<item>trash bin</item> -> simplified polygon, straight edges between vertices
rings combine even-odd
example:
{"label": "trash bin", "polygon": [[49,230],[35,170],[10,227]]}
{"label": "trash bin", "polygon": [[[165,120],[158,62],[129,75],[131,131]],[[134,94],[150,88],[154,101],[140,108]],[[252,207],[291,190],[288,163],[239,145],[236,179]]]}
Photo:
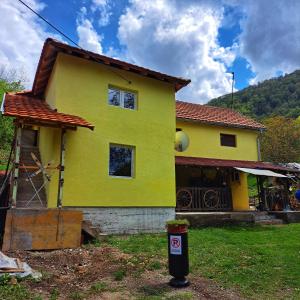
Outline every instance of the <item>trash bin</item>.
{"label": "trash bin", "polygon": [[175,220],[167,222],[168,244],[168,252],[169,274],[174,277],[170,280],[169,284],[174,287],[185,287],[189,285],[189,281],[185,278],[189,273],[188,243],[188,226],[189,224],[187,220]]}

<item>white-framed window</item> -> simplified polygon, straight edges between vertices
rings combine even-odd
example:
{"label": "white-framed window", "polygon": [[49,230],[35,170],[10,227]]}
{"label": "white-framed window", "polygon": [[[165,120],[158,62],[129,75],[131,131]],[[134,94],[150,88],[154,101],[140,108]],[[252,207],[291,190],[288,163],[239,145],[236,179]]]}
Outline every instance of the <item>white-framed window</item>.
{"label": "white-framed window", "polygon": [[108,101],[109,105],[118,106],[123,108],[135,110],[137,106],[137,93],[130,91],[122,90],[115,87],[110,87],[109,85],[108,92]]}
{"label": "white-framed window", "polygon": [[119,177],[126,177],[130,178],[134,177],[134,162],[135,148],[132,146],[119,145],[115,144],[110,144],[109,147],[109,174],[110,176]]}

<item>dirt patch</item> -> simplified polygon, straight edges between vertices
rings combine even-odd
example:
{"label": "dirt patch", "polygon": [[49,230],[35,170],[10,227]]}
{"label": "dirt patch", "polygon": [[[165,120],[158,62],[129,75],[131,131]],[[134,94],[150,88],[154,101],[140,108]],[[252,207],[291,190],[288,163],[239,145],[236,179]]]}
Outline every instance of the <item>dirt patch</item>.
{"label": "dirt patch", "polygon": [[192,283],[189,287],[181,290],[171,288],[167,283],[170,279],[167,270],[166,261],[160,261],[155,257],[145,257],[138,255],[136,256],[125,254],[112,247],[106,246],[101,247],[93,247],[43,252],[35,252],[25,251],[9,253],[7,254],[13,257],[18,257],[22,260],[27,262],[31,267],[42,272],[43,278],[41,281],[27,280],[22,283],[35,293],[41,295],[43,299],[73,299],[77,300],[82,299],[89,299],[93,300],[104,299],[182,299],[243,299],[237,293],[223,289],[217,285],[212,281],[194,276],[189,277]]}

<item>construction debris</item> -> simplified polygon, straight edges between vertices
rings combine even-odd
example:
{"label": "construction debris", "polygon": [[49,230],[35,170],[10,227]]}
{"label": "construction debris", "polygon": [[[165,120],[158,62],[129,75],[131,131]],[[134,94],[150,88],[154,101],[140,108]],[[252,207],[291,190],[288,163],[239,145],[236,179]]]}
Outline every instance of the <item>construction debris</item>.
{"label": "construction debris", "polygon": [[34,270],[26,263],[17,258],[11,258],[7,256],[0,251],[0,276],[2,276],[6,274],[13,276],[24,277],[30,276],[36,279],[42,278],[42,274],[39,272]]}

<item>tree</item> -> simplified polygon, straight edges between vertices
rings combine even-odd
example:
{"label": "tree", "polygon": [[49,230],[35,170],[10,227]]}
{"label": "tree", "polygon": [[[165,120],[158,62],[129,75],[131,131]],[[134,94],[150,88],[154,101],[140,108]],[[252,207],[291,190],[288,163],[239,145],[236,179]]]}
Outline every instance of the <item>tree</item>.
{"label": "tree", "polygon": [[[9,151],[11,146],[12,138],[13,140],[14,128],[12,118],[3,117],[0,113],[0,165],[6,163],[8,158]],[[7,72],[2,68],[0,71],[0,108],[2,103],[4,93],[23,90],[24,88],[20,80],[14,80],[11,78],[16,77],[14,72]]]}
{"label": "tree", "polygon": [[[298,117],[300,109],[300,69],[290,74],[283,76],[267,80],[239,91],[234,93],[234,109],[251,117],[261,120],[267,117],[281,115],[294,118]],[[208,104],[210,105],[232,108],[231,93],[218,98],[210,100]]]}
{"label": "tree", "polygon": [[267,129],[261,136],[261,143],[262,157],[264,161],[268,161],[278,163],[297,162],[300,158],[300,123],[299,121],[281,116],[275,116],[277,117],[269,118],[265,119],[264,123]]}

